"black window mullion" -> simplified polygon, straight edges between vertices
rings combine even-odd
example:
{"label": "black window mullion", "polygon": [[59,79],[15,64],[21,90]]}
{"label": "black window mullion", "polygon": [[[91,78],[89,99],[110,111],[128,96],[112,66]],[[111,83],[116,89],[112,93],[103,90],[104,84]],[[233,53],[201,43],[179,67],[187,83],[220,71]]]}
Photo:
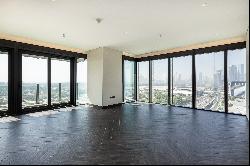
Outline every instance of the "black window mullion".
{"label": "black window mullion", "polygon": [[192,108],[196,108],[196,66],[195,55],[193,52],[192,59]]}
{"label": "black window mullion", "polygon": [[72,105],[76,105],[76,85],[77,69],[77,58],[71,58],[70,61],[70,104]]}
{"label": "black window mullion", "polygon": [[14,86],[14,78],[13,71],[14,63],[13,65],[14,59],[14,49],[12,49],[8,51],[8,109],[7,113],[13,114],[15,113],[15,109],[14,92],[13,88]]}
{"label": "black window mullion", "polygon": [[48,61],[47,69],[48,75],[47,73],[48,81],[48,107],[51,108],[51,59],[49,56]]}
{"label": "black window mullion", "polygon": [[228,50],[225,50],[224,53],[224,95],[225,113],[228,113],[228,74],[227,70],[228,66],[227,68],[228,64]]}
{"label": "black window mullion", "polygon": [[125,102],[125,96],[123,95],[125,95],[124,91],[125,91],[124,87],[125,89],[125,85],[124,80],[125,82],[124,77],[124,72],[125,74],[124,69],[124,60],[125,62],[124,57],[122,57],[122,101]]}
{"label": "black window mullion", "polygon": [[15,74],[14,72],[14,97],[16,100],[16,110],[17,114],[21,114],[22,110],[22,54],[21,49],[20,51],[17,47],[14,52],[15,56],[14,65],[15,65],[14,70]]}
{"label": "black window mullion", "polygon": [[149,103],[152,103],[152,60],[149,60]]}
{"label": "black window mullion", "polygon": [[171,94],[172,92],[171,98],[172,96],[171,100],[171,104],[173,104],[173,58],[171,58]]}
{"label": "black window mullion", "polygon": [[137,61],[134,61],[134,100],[137,101],[138,100],[137,95],[137,83],[138,85],[137,78]]}
{"label": "black window mullion", "polygon": [[171,105],[171,65],[170,58],[168,58],[168,105]]}

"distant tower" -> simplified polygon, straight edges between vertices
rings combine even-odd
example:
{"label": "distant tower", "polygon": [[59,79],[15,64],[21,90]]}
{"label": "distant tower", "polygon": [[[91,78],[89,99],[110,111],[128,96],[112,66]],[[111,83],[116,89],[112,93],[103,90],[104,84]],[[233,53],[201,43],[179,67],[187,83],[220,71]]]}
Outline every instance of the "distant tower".
{"label": "distant tower", "polygon": [[233,65],[229,67],[229,81],[233,82],[231,81],[237,81],[238,80],[238,76],[237,67],[236,65]]}
{"label": "distant tower", "polygon": [[245,77],[244,64],[240,64],[240,78],[241,76],[240,81],[245,81]]}

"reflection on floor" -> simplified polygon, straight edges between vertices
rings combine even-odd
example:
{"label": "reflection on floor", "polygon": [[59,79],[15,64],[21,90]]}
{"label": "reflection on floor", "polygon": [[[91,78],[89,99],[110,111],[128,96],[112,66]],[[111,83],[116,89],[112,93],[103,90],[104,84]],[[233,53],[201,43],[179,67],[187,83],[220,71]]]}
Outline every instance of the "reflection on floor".
{"label": "reflection on floor", "polygon": [[0,123],[0,163],[3,164],[249,164],[249,124],[245,116],[232,115],[181,108],[158,105],[136,105],[126,104],[108,109],[100,109],[92,107],[85,107],[74,109],[59,110],[57,113],[47,113],[37,116],[23,115],[16,118],[21,120],[5,123]]}

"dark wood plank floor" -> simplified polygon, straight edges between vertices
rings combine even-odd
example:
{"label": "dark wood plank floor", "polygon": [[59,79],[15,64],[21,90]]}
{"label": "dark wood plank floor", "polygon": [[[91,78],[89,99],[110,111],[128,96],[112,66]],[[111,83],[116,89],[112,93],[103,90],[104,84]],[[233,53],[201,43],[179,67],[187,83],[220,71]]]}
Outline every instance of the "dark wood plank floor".
{"label": "dark wood plank floor", "polygon": [[102,110],[91,107],[79,109],[68,112],[61,112],[56,114],[39,117],[33,117],[26,115],[20,116],[21,121],[6,123],[0,123],[0,163],[3,164],[249,164],[249,124],[247,119],[243,116],[231,115],[181,108],[156,105],[151,105],[135,106],[126,104],[124,105]]}

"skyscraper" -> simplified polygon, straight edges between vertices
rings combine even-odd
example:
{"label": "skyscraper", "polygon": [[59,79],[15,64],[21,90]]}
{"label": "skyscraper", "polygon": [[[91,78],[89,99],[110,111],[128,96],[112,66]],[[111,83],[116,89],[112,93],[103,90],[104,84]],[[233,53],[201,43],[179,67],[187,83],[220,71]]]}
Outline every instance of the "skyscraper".
{"label": "skyscraper", "polygon": [[230,83],[232,81],[237,81],[238,80],[237,67],[236,65],[233,65],[229,67],[229,79]]}

